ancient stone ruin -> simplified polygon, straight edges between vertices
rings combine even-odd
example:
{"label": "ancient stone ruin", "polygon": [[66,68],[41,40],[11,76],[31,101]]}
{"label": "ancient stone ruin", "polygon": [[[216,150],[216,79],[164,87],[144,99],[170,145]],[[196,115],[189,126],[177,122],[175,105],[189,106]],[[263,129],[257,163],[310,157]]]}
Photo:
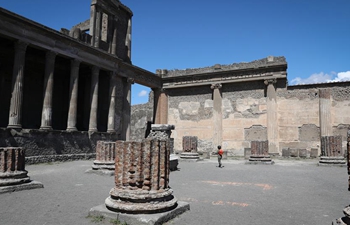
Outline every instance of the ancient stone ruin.
{"label": "ancient stone ruin", "polygon": [[147,139],[141,142],[128,141],[116,141],[116,154],[119,156],[116,158],[115,183],[115,187],[110,191],[110,195],[105,202],[108,209],[119,212],[136,213],[149,213],[166,211],[175,208],[177,201],[172,194],[173,192],[169,185],[169,152],[169,142],[165,140],[153,140]]}
{"label": "ancient stone ruin", "polygon": [[115,151],[116,145],[115,147],[116,142],[97,141],[96,148],[96,158],[93,163],[92,169],[104,172],[110,172],[114,173],[115,165]]}
{"label": "ancient stone ruin", "polygon": [[25,150],[20,147],[8,147],[6,148],[0,148],[0,193],[10,192],[23,190],[28,189],[43,188],[43,186],[40,182],[32,181],[28,175],[28,173],[25,169]]}
{"label": "ancient stone ruin", "polygon": [[321,156],[319,161],[319,165],[346,165],[346,160],[345,162],[344,154],[342,148],[342,137],[340,136],[325,136],[321,137]]}
{"label": "ancient stone ruin", "polygon": [[199,159],[199,155],[197,151],[198,141],[198,137],[196,136],[184,136],[182,141],[183,145],[183,150],[180,155],[181,160],[182,159],[189,160],[197,160]]}
{"label": "ancient stone ruin", "polygon": [[[147,138],[140,142],[136,141],[116,141],[116,150],[115,171],[115,187],[110,190],[110,195],[105,201],[105,206],[108,210],[107,213],[113,217],[118,217],[122,214],[114,214],[111,212],[129,214],[157,214],[172,211],[172,215],[181,213],[189,209],[189,205],[181,203],[179,206],[177,199],[173,195],[173,191],[169,185],[170,163],[170,146],[169,139],[156,139]],[[97,207],[90,209],[90,214],[106,212]],[[167,216],[170,219],[167,214],[162,214],[161,217]],[[127,220],[134,217],[128,217],[124,220]]]}
{"label": "ancient stone ruin", "polygon": [[271,158],[271,157],[268,153],[268,142],[267,140],[265,141],[252,141],[251,144],[251,154],[247,163],[252,164],[252,163],[257,164],[272,164],[274,163]]}
{"label": "ancient stone ruin", "polygon": [[[345,216],[334,221],[333,222],[332,224],[335,225],[349,225],[350,223],[350,205],[343,209],[343,212]],[[347,158],[347,164],[348,182],[348,191],[350,191],[350,153],[349,155],[350,149],[350,130],[348,130],[347,137],[347,153],[348,151]]]}

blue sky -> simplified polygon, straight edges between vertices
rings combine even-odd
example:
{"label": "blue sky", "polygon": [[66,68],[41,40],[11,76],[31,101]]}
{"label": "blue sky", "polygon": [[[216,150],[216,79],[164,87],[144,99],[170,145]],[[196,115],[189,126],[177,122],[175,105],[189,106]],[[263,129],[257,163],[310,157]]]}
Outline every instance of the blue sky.
{"label": "blue sky", "polygon": [[[121,2],[126,5],[133,11],[132,48],[132,64],[153,72],[157,69],[181,69],[211,66],[215,64],[229,64],[237,62],[247,62],[266,57],[270,55],[279,56],[285,56],[288,63],[288,78],[289,84],[326,82],[350,79],[350,0],[247,0],[243,1],[221,0],[212,1],[206,0],[199,1],[189,0],[168,1],[160,0],[147,1],[143,0],[125,0]],[[58,1],[36,0],[14,0],[0,2],[0,6],[35,21],[57,30],[63,27],[68,28],[89,18],[90,10],[90,0],[62,0]],[[134,84],[132,91],[132,104],[145,103],[148,99],[149,88]]]}

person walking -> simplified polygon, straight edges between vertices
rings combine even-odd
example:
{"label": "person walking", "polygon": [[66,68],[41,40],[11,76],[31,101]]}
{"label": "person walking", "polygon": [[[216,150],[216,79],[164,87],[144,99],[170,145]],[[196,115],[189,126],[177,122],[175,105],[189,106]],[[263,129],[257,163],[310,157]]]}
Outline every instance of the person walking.
{"label": "person walking", "polygon": [[217,154],[218,156],[218,160],[219,166],[218,167],[222,168],[223,167],[221,163],[222,157],[222,156],[224,152],[220,145],[216,147],[218,148]]}

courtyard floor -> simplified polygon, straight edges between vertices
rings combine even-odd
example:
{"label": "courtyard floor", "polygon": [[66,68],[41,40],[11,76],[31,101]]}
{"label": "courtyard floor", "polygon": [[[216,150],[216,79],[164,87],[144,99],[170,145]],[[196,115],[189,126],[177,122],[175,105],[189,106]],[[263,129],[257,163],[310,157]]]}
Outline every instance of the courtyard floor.
{"label": "courtyard floor", "polygon": [[[197,162],[180,162],[178,171],[171,172],[170,179],[170,186],[174,191],[174,195],[178,200],[190,203],[191,210],[166,223],[170,225],[195,225],[212,224],[229,225],[233,224],[242,225],[258,224],[263,225],[295,224],[300,225],[330,225],[333,220],[343,216],[342,211],[345,206],[350,204],[348,188],[348,177],[346,167],[329,167],[317,166],[317,160],[275,160],[275,165],[246,165],[244,160],[223,160],[224,168],[218,168],[215,159]],[[110,220],[101,218],[87,217],[90,208],[102,204],[114,185],[114,176],[85,173],[92,167],[92,161],[73,161],[75,162],[53,163],[26,166],[32,180],[43,182],[45,188],[0,194],[0,225],[72,225],[113,224]]]}

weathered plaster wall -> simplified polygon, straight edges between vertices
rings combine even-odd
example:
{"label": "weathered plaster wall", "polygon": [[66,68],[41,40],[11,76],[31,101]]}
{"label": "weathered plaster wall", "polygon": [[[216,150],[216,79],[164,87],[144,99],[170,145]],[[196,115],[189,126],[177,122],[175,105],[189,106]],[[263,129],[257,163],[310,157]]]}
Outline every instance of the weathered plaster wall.
{"label": "weathered plaster wall", "polygon": [[227,84],[223,85],[222,93],[223,97],[223,136],[222,144],[224,149],[228,151],[228,155],[244,155],[244,148],[250,147],[250,140],[267,140],[266,127],[266,99],[264,96],[264,84],[261,80],[260,82],[247,82]]}
{"label": "weathered plaster wall", "polygon": [[203,87],[195,87],[184,89],[172,89],[168,90],[169,100],[168,123],[175,125],[175,129],[172,133],[172,138],[174,138],[174,151],[182,151],[182,136],[197,136],[199,141],[198,144],[198,152],[213,150],[212,142],[213,136],[213,108],[212,91],[208,85]]}
{"label": "weathered plaster wall", "polygon": [[301,89],[294,88],[296,89],[283,89],[277,91],[277,116],[279,127],[278,133],[279,141],[279,152],[283,148],[289,147],[290,148],[318,148],[320,141],[319,118],[319,100],[317,88]]}

